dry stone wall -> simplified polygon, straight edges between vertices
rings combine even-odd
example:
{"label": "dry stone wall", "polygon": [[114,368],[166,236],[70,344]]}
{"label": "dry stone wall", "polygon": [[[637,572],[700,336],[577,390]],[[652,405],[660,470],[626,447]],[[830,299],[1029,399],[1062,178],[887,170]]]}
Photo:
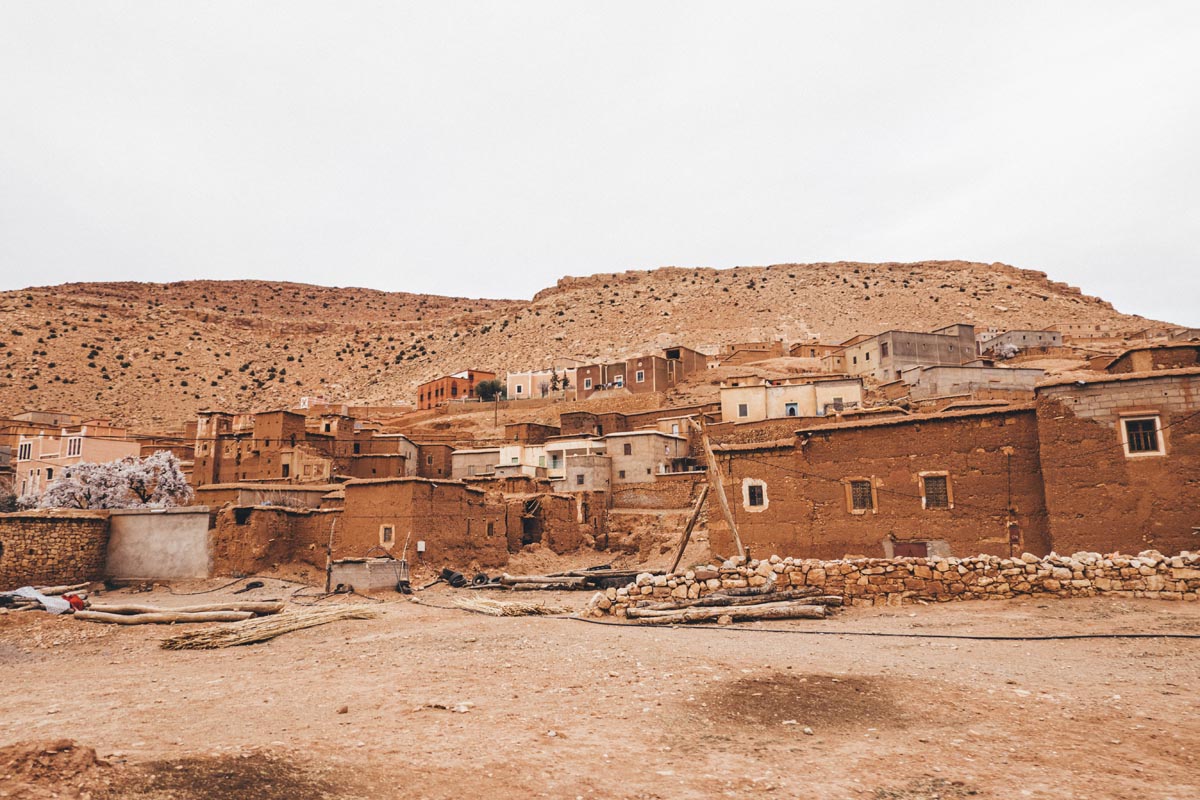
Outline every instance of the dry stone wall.
{"label": "dry stone wall", "polygon": [[108,512],[58,511],[0,514],[0,590],[14,589],[27,585],[68,584],[101,579],[103,575],[109,532]]}
{"label": "dry stone wall", "polygon": [[779,591],[799,586],[820,587],[824,595],[840,595],[847,606],[896,606],[910,601],[942,602],[1027,596],[1085,597],[1104,595],[1194,601],[1200,598],[1200,553],[1185,552],[1169,557],[1155,551],[1145,551],[1135,556],[1081,552],[1066,557],[1053,553],[1043,558],[1027,553],[1014,559],[1001,557],[865,559],[825,561],[783,558],[743,561],[728,560],[719,566],[709,565],[670,575],[639,574],[632,584],[595,594],[586,610],[590,616],[626,616],[628,608],[644,602],[693,599],[725,589],[775,586]]}

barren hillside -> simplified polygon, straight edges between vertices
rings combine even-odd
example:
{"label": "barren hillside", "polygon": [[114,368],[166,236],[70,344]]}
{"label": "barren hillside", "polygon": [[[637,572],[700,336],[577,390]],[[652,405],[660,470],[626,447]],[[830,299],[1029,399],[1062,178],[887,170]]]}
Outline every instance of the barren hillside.
{"label": "barren hillside", "polygon": [[961,321],[1011,328],[1040,326],[1063,320],[1109,321],[1134,331],[1146,321],[1118,313],[1106,302],[1035,272],[998,264],[925,262],[909,264],[838,263],[725,269],[677,268],[563,279],[528,301],[469,299],[254,281],[207,281],[166,284],[114,283],[73,284],[0,292],[0,416],[28,408],[60,408],[105,415],[141,427],[175,426],[204,408],[246,410],[285,406],[304,394],[371,403],[413,401],[417,383],[465,367],[505,370],[543,366],[556,357],[604,358],[674,343],[697,346],[766,338],[838,340],[892,328],[926,329]]}

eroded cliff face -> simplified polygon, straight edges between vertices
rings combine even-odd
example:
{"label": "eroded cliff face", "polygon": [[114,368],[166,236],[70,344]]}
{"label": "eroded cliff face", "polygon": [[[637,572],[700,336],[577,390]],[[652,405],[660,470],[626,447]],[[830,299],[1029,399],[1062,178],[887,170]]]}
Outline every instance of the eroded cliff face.
{"label": "eroded cliff face", "polygon": [[179,425],[204,407],[240,411],[290,405],[302,395],[324,395],[332,400],[373,403],[412,402],[417,383],[467,367],[502,371],[542,367],[556,357],[605,358],[672,344],[699,346],[764,339],[841,341],[853,335],[897,328],[925,330],[957,322],[1005,328],[1040,327],[1059,321],[1094,321],[1133,331],[1147,321],[1118,313],[1110,304],[1037,272],[1000,264],[940,261],[905,264],[820,263],[715,269],[678,267],[564,278],[529,301],[473,299],[257,281],[201,281],[166,284],[118,283],[69,284],[0,293],[0,409],[9,414],[28,408],[60,408],[107,416],[128,424],[159,427]]}

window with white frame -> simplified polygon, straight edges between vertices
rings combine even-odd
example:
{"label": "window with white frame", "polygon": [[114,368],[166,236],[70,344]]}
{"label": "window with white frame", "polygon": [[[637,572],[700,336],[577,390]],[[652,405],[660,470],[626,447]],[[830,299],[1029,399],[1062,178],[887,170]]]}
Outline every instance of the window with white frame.
{"label": "window with white frame", "polygon": [[926,509],[946,509],[953,508],[953,497],[948,472],[930,472],[919,475],[920,479],[922,495],[922,507]]}
{"label": "window with white frame", "polygon": [[19,444],[18,451],[18,460],[23,461],[30,460],[32,456],[32,443],[29,442]]}
{"label": "window with white frame", "polygon": [[1147,416],[1125,417],[1121,419],[1120,429],[1122,442],[1127,457],[1160,456],[1165,454],[1165,449],[1160,418],[1156,414]]}
{"label": "window with white frame", "polygon": [[82,443],[82,437],[70,437],[67,442],[67,456],[72,457],[81,455]]}
{"label": "window with white frame", "polygon": [[766,482],[759,479],[745,478],[742,485],[743,495],[743,506],[747,511],[756,512],[765,511],[769,504]]}
{"label": "window with white frame", "polygon": [[385,524],[380,526],[380,544],[386,547],[391,546],[395,541],[395,529],[394,525],[389,525]]}
{"label": "window with white frame", "polygon": [[645,378],[645,373],[642,369],[635,372],[635,380],[639,383],[644,382]]}
{"label": "window with white frame", "polygon": [[586,391],[592,389],[593,383],[591,377],[584,378],[584,387]]}

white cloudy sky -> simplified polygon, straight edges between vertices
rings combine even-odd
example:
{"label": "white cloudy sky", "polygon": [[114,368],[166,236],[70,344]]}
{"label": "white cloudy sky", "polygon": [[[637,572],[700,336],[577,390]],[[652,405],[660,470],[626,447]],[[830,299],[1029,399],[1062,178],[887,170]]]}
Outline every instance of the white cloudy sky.
{"label": "white cloudy sky", "polygon": [[526,297],[564,275],[671,265],[735,266],[793,261],[952,258],[1006,262],[1047,272],[1115,302],[1124,311],[1200,325],[1200,2],[1173,2],[634,2],[133,2],[0,0],[0,289],[71,281],[254,277],[475,296]]}

